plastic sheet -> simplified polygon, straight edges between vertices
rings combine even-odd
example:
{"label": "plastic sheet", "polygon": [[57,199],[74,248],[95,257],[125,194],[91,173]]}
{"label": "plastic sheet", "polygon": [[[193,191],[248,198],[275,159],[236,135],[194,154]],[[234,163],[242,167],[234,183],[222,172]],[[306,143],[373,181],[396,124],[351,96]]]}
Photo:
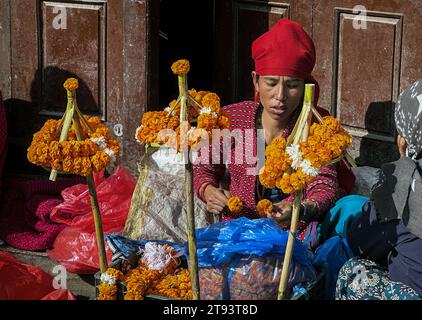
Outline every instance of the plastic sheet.
{"label": "plastic sheet", "polygon": [[[224,300],[252,299],[257,300],[277,299],[278,290],[284,255],[287,243],[288,233],[279,228],[272,219],[260,219],[250,220],[245,217],[212,225],[206,228],[197,230],[197,250],[199,271],[201,299]],[[287,288],[289,294],[294,284],[316,280],[316,272],[311,263],[312,254],[304,246],[300,241],[296,239],[293,251]]]}
{"label": "plastic sheet", "polygon": [[53,277],[39,268],[22,262],[9,253],[5,252],[0,252],[0,300],[37,300],[41,299],[46,300],[75,300],[75,298],[69,290],[61,289],[54,289],[53,284]]}
{"label": "plastic sheet", "polygon": [[[49,257],[66,267],[67,271],[82,274],[92,274],[99,270],[99,257],[95,232],[92,210],[87,186],[78,185],[64,190],[63,195],[65,202],[53,209],[51,216],[52,220],[59,221],[70,226],[62,231],[57,237],[52,249],[47,252]],[[105,179],[100,176],[95,180],[98,199],[102,220],[104,234],[109,233],[122,231],[128,214],[131,199],[135,185],[135,181],[128,171],[122,167],[118,167],[115,172],[109,177]],[[112,253],[106,245],[107,260],[110,264]]]}
{"label": "plastic sheet", "polygon": [[[129,214],[123,235],[135,240],[165,240],[180,243],[187,240],[186,211],[184,206],[185,202],[185,167],[174,150],[166,148],[160,148],[151,155],[148,154],[144,159],[140,168],[140,174],[133,198]],[[215,222],[213,215],[207,213],[206,205],[195,196],[194,201],[195,222],[196,228],[203,227]]]}

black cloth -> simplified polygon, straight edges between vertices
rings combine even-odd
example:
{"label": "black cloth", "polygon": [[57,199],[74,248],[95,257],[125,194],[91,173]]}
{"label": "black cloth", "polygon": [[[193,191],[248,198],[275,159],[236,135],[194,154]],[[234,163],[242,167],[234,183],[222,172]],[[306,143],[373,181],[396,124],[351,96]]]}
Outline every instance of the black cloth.
{"label": "black cloth", "polygon": [[384,223],[379,222],[377,216],[377,210],[372,201],[369,201],[364,205],[362,214],[354,220],[347,233],[347,240],[354,254],[377,262],[388,267],[389,275],[391,280],[401,282],[411,287],[422,296],[422,239],[416,236],[405,226],[401,220],[397,219]]}

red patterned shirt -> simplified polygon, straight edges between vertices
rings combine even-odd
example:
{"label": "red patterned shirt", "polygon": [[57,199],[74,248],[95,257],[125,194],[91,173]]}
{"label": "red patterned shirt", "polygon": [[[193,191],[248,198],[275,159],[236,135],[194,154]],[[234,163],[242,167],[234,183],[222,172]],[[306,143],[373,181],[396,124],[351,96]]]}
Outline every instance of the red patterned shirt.
{"label": "red patterned shirt", "polygon": [[[237,216],[245,216],[249,218],[258,218],[256,211],[256,203],[257,175],[250,172],[256,172],[255,168],[257,165],[253,158],[257,156],[257,138],[256,115],[260,105],[259,103],[251,101],[246,101],[239,103],[224,107],[223,110],[227,112],[231,115],[231,124],[230,129],[232,133],[236,128],[238,133],[242,132],[244,137],[233,139],[230,145],[231,153],[229,156],[231,161],[226,161],[226,166],[223,161],[211,164],[205,160],[207,155],[201,154],[199,158],[204,162],[194,164],[194,189],[199,198],[203,199],[203,192],[208,184],[218,187],[227,167],[230,178],[230,192],[232,196],[238,196],[242,199],[244,206],[244,210]],[[337,178],[336,165],[331,165],[322,168],[319,174],[311,183],[307,184],[304,190],[304,200],[312,200],[318,203],[318,214],[311,219],[314,221],[318,221],[344,192],[339,186]],[[299,112],[296,112],[292,117],[291,121],[282,134],[285,138],[290,134],[296,121]],[[222,147],[221,140],[216,142],[210,147],[208,155],[211,160],[213,149],[217,150],[216,154],[220,153],[220,159],[224,159],[221,153]],[[303,238],[308,224],[301,220],[298,225],[298,230]],[[222,221],[230,220],[236,217],[222,213]],[[243,140],[243,149],[236,148],[236,141]],[[293,201],[294,193],[282,201]],[[325,116],[328,113],[324,109],[318,108],[318,111]],[[317,121],[314,118],[312,122]]]}

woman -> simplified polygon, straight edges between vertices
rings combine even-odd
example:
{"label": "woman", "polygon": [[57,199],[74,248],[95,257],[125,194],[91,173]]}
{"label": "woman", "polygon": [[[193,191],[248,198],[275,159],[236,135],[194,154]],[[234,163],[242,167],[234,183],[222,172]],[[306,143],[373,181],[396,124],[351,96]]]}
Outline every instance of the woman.
{"label": "woman", "polygon": [[358,256],[348,261],[340,270],[337,286],[336,299],[422,299],[422,145],[422,78],[400,95],[395,112],[395,120],[398,133],[397,144],[401,156],[399,160],[382,166],[378,183],[373,187],[371,199],[364,205],[362,214],[358,216],[348,230],[347,237],[348,242],[354,254]]}
{"label": "woman", "polygon": [[[319,88],[311,73],[315,64],[315,48],[311,39],[298,23],[282,18],[277,24],[252,43],[252,54],[255,64],[255,71],[251,72],[258,102],[247,101],[227,106],[223,109],[231,115],[231,131],[236,129],[245,132],[244,150],[240,158],[244,160],[239,165],[239,157],[232,143],[231,162],[227,165],[230,176],[230,190],[218,188],[226,168],[222,163],[218,164],[201,163],[194,166],[195,177],[194,182],[195,192],[207,205],[208,210],[215,214],[222,213],[222,220],[238,218],[222,210],[231,195],[241,197],[245,207],[239,215],[257,219],[256,204],[262,198],[271,199],[277,211],[275,218],[282,227],[288,228],[291,220],[293,195],[284,195],[278,189],[266,190],[262,187],[253,168],[256,164],[247,164],[249,156],[257,156],[258,141],[256,133],[262,127],[265,131],[265,144],[269,145],[276,136],[288,137],[291,132],[301,111],[305,83],[312,83],[316,84],[315,106],[318,100]],[[324,214],[344,192],[338,183],[336,167],[332,165],[323,168],[315,180],[307,185],[304,191],[304,196],[298,229],[300,240],[311,234],[316,235],[315,229],[309,228],[310,222],[320,220]],[[248,128],[254,130],[255,134],[247,135]],[[318,109],[320,113],[327,114],[324,109]]]}

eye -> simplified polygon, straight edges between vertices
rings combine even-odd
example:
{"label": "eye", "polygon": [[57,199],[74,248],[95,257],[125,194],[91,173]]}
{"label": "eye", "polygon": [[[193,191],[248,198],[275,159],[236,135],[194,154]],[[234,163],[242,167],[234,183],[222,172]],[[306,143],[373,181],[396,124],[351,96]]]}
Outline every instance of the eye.
{"label": "eye", "polygon": [[277,85],[277,82],[275,81],[266,81],[266,84],[269,86],[273,87]]}

